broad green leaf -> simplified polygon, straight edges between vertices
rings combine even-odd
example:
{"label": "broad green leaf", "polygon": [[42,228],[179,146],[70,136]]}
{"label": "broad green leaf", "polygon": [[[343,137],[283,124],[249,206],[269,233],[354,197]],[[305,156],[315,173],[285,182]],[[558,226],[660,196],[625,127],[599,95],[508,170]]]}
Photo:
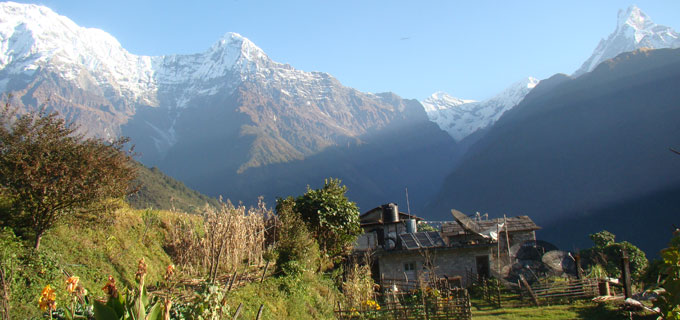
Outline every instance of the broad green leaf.
{"label": "broad green leaf", "polygon": [[[94,311],[94,315],[96,320],[117,320],[121,319],[112,308],[96,300],[95,299],[93,303]],[[108,301],[113,300],[112,298]]]}
{"label": "broad green leaf", "polygon": [[163,317],[162,312],[162,307],[160,302],[156,302],[152,308],[149,311],[148,315],[146,316],[146,320],[162,320]]}

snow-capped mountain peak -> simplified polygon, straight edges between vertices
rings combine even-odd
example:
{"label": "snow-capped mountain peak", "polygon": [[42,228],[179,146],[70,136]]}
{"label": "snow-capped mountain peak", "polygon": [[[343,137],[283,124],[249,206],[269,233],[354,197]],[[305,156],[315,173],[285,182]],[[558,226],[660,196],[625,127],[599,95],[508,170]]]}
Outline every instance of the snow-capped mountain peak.
{"label": "snow-capped mountain peak", "polygon": [[[98,84],[109,88],[111,94],[130,97],[132,101],[146,102],[155,90],[151,80],[153,74],[149,57],[136,56],[127,52],[115,38],[102,30],[77,26],[73,21],[56,13],[47,7],[6,2],[0,4],[0,70],[6,74],[31,74],[39,68],[52,69],[66,79],[77,81],[83,69],[90,71]],[[4,85],[0,90],[7,90]]]}
{"label": "snow-capped mountain peak", "polygon": [[539,81],[531,76],[514,83],[502,92],[491,98],[480,102],[472,100],[466,100],[453,97],[443,92],[438,92],[429,97],[422,102],[430,120],[438,124],[441,129],[446,131],[458,142],[473,133],[489,126],[496,122],[502,114],[516,105],[537,85]]}
{"label": "snow-capped mountain peak", "polygon": [[[651,20],[641,9],[636,6],[631,6],[626,10],[619,10],[618,15],[617,30],[621,29],[627,26],[631,27],[637,32],[643,31],[652,28],[655,24]],[[637,37],[636,36],[636,41],[640,42],[641,38]]]}
{"label": "snow-capped mountain peak", "polygon": [[447,93],[442,91],[438,91],[429,97],[425,99],[422,103],[426,112],[434,112],[438,110],[443,110],[448,109],[459,106],[463,104],[469,103],[476,102],[475,100],[469,100],[457,98],[452,96]]}
{"label": "snow-capped mountain peak", "polygon": [[230,47],[236,50],[240,53],[241,57],[250,61],[265,60],[269,59],[262,49],[261,49],[248,39],[237,33],[232,32],[228,32],[219,40],[214,44],[210,51],[215,51],[226,47]]}
{"label": "snow-capped mountain peak", "polygon": [[[124,134],[135,138],[139,147],[158,162],[176,145],[202,134],[193,131],[217,132],[245,139],[243,146],[252,144],[247,161],[238,158],[240,169],[304,158],[337,143],[343,143],[411,116],[425,117],[425,113],[403,102],[400,98],[366,94],[344,86],[329,74],[321,72],[306,72],[272,60],[257,45],[238,33],[226,33],[202,53],[158,56],[131,55],[115,38],[102,30],[85,28],[45,7],[13,3],[0,3],[0,90],[12,94],[19,108],[36,108],[35,100],[78,122],[82,129],[95,136],[110,138]],[[221,121],[214,121],[214,113],[225,116],[231,127],[227,130]],[[201,130],[188,129],[187,123],[197,123]]]}
{"label": "snow-capped mountain peak", "polygon": [[589,59],[585,61],[581,67],[572,75],[576,77],[593,70],[603,61],[613,58],[622,53],[632,51],[643,48],[655,49],[664,48],[676,48],[680,47],[680,35],[671,28],[661,25],[656,24],[641,10],[637,6],[632,6],[625,10],[620,10],[618,13],[617,26],[615,30],[606,40],[602,39]]}

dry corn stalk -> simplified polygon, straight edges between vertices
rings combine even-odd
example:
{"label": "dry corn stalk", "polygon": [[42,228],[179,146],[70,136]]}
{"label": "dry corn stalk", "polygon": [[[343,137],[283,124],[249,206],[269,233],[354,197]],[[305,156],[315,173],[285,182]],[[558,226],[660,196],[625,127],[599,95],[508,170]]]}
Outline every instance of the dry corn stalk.
{"label": "dry corn stalk", "polygon": [[234,206],[229,200],[218,208],[206,206],[203,212],[203,236],[197,235],[196,226],[188,222],[180,221],[170,230],[172,242],[170,246],[176,263],[197,271],[204,275],[207,275],[209,280],[214,282],[219,273],[231,273],[243,264],[261,264],[265,240],[265,220],[272,215],[271,209],[267,209],[264,203],[260,197],[257,207],[247,209],[242,205]]}

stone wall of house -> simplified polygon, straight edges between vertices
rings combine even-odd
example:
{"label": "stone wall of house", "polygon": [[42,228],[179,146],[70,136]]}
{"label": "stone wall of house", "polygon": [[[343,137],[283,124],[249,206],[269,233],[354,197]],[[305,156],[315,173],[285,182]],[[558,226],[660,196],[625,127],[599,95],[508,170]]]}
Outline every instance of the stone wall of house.
{"label": "stone wall of house", "polygon": [[353,245],[354,251],[359,251],[363,252],[369,250],[376,250],[378,247],[377,236],[377,232],[369,232],[371,233],[366,233],[359,235]]}
{"label": "stone wall of house", "polygon": [[517,232],[510,232],[510,243],[512,247],[515,244],[519,244],[525,241],[530,240],[535,241],[536,239],[535,235],[535,231],[521,231]]}
{"label": "stone wall of house", "polygon": [[[441,248],[433,250],[421,251],[415,250],[409,251],[401,250],[399,251],[385,252],[379,256],[378,261],[382,278],[403,280],[407,278],[411,280],[422,278],[426,282],[433,271],[439,279],[445,275],[450,278],[460,276],[464,286],[466,286],[466,272],[471,270],[475,275],[477,271],[477,256],[485,256],[489,257],[491,253],[491,248],[487,246],[475,246],[477,247],[457,248]],[[411,271],[405,270],[406,266],[411,263],[415,264],[415,270]],[[431,268],[427,266],[431,264]]]}

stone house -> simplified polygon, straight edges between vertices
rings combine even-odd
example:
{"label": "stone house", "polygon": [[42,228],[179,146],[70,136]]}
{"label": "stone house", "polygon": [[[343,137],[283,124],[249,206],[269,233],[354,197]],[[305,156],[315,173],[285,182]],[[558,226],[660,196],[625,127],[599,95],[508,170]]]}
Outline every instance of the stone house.
{"label": "stone house", "polygon": [[426,281],[432,277],[448,279],[453,285],[466,286],[468,276],[479,277],[488,277],[494,273],[502,272],[499,262],[512,261],[512,252],[528,240],[535,240],[535,230],[541,229],[527,216],[486,220],[468,218],[460,213],[454,221],[442,223],[439,231],[418,231],[419,217],[398,211],[397,205],[390,203],[370,210],[360,215],[361,226],[365,232],[355,242],[354,252],[359,255],[371,252],[372,273],[376,282],[403,281],[414,282],[420,280]]}

